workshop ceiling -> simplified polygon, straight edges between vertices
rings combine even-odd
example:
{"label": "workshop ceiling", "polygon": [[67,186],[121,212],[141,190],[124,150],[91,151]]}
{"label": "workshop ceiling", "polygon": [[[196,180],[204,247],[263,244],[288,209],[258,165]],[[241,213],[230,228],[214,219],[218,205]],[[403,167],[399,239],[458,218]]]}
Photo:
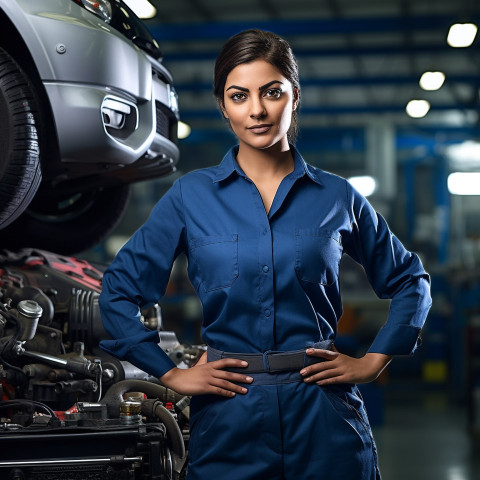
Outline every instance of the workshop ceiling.
{"label": "workshop ceiling", "polygon": [[[300,112],[301,139],[318,139],[318,132],[339,132],[339,142],[345,141],[345,131],[350,142],[355,142],[355,131],[377,122],[391,124],[435,143],[456,142],[479,137],[480,85],[480,33],[471,47],[451,48],[446,41],[449,26],[457,22],[472,22],[480,26],[480,2],[476,0],[453,1],[449,0],[275,0],[179,0],[171,1],[151,0],[157,10],[156,17],[145,22],[160,43],[164,56],[164,63],[173,75],[179,98],[182,120],[190,124],[197,133],[192,138],[213,138],[212,134],[225,128],[211,93],[214,60],[221,46],[228,37],[246,28],[256,27],[274,31],[289,41],[298,59],[302,92],[302,104]],[[421,74],[427,70],[441,71],[447,76],[444,84],[438,91],[425,91],[418,84]],[[430,112],[422,119],[412,119],[405,112],[406,104],[413,99],[425,99],[431,104]],[[406,134],[402,140],[408,143],[410,137]]]}

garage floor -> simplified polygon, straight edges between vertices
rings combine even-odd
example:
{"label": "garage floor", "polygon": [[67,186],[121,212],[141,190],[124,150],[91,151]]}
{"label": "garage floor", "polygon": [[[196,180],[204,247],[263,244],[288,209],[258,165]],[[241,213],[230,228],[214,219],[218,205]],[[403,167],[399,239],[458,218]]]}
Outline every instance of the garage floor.
{"label": "garage floor", "polygon": [[379,454],[379,460],[383,480],[480,480],[480,441],[474,438],[468,433],[466,408],[462,405],[452,405],[444,393],[426,393],[406,401],[404,396],[387,394],[385,410],[385,420],[383,424],[373,428]]}

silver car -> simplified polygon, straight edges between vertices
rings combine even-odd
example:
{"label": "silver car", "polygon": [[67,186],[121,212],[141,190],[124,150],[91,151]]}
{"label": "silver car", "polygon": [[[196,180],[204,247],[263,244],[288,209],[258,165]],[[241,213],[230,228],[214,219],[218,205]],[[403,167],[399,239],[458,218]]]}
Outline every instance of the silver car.
{"label": "silver car", "polygon": [[24,246],[42,248],[65,254],[80,252],[96,244],[116,226],[126,207],[131,183],[164,175],[173,171],[179,155],[176,136],[178,119],[177,97],[170,74],[162,64],[162,56],[158,45],[144,25],[121,0],[0,0],[0,247],[13,248]]}

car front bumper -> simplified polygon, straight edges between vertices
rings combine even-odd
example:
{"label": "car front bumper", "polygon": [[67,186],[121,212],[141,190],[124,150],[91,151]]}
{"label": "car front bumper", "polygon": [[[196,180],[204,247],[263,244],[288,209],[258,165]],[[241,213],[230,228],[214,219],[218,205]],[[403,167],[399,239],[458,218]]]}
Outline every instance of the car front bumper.
{"label": "car front bumper", "polygon": [[33,2],[19,0],[14,14],[17,27],[21,33],[35,63],[49,100],[56,129],[61,162],[82,164],[131,165],[146,154],[153,158],[158,155],[167,156],[172,163],[176,163],[179,153],[176,144],[176,127],[178,116],[171,76],[162,64],[150,57],[120,33],[97,17],[69,0],[54,3],[44,0]]}

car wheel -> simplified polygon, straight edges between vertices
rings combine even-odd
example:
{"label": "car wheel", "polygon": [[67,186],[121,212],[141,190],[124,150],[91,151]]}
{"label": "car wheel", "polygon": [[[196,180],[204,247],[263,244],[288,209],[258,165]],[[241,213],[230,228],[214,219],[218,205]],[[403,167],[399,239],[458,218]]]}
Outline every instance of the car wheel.
{"label": "car wheel", "polygon": [[88,249],[98,244],[117,226],[126,210],[130,195],[130,185],[123,185],[115,187],[101,188],[87,192],[56,194],[54,190],[50,192],[40,192],[31,203],[22,216],[8,227],[0,232],[0,245],[5,248],[14,249],[25,247],[32,247],[51,251],[65,255],[71,255]]}
{"label": "car wheel", "polygon": [[13,221],[26,209],[38,189],[41,182],[40,151],[40,137],[38,104],[37,97],[27,76],[20,67],[6,51],[0,48],[0,228],[4,228]]}

